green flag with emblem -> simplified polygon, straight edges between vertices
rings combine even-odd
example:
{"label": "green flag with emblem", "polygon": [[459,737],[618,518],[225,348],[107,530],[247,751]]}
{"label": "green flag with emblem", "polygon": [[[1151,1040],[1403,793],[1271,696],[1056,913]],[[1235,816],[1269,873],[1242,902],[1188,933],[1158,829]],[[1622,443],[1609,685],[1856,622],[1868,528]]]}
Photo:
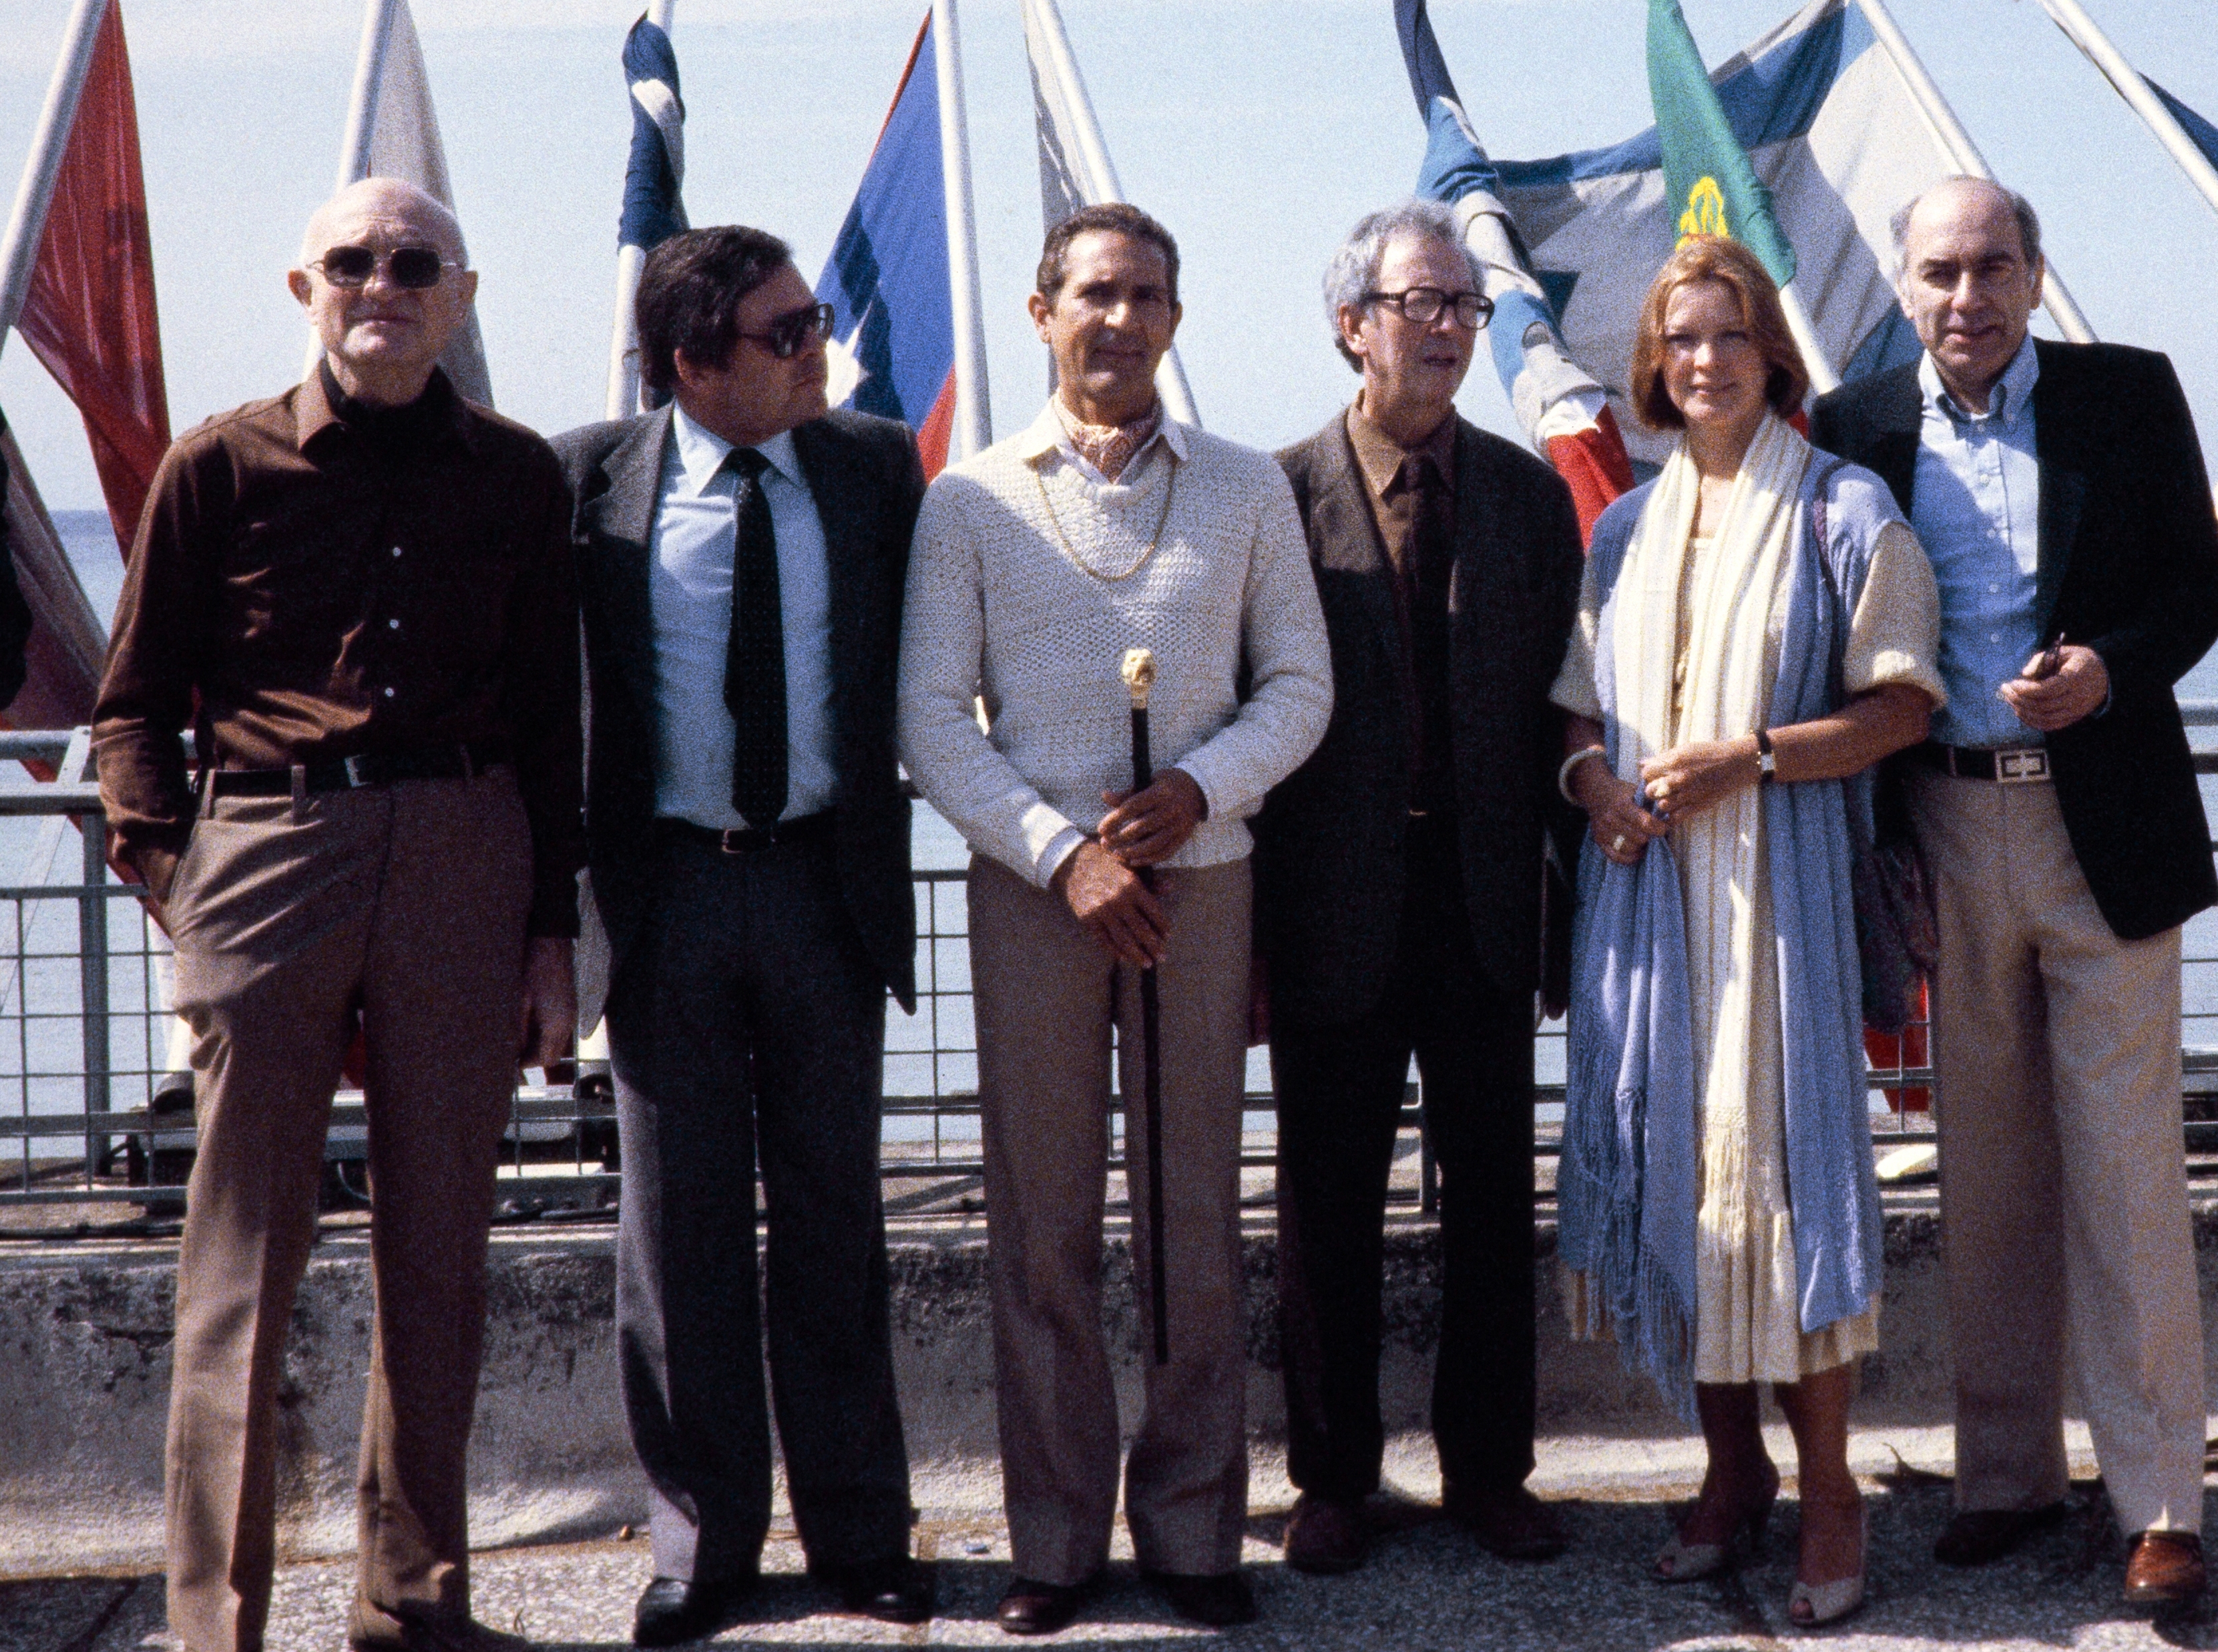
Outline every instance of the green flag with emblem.
{"label": "green flag with emblem", "polygon": [[1736,137],[1676,0],[1650,0],[1647,28],[1647,65],[1668,199],[1675,204],[1678,239],[1694,234],[1721,234],[1742,242],[1759,258],[1776,284],[1784,289],[1797,270],[1793,248],[1776,224],[1769,194]]}

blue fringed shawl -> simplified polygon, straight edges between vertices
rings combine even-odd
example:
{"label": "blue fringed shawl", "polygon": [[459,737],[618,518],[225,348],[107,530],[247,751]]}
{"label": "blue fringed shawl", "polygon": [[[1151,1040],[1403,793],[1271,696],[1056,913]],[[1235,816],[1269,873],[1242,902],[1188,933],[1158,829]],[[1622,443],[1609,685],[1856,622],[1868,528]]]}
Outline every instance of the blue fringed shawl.
{"label": "blue fringed shawl", "polygon": [[[1613,1332],[1628,1367],[1647,1370],[1668,1400],[1691,1416],[1701,1151],[1682,896],[1667,841],[1658,841],[1637,867],[1618,867],[1588,841],[1582,848],[1574,935],[1564,1142],[1558,1180],[1561,1258],[1589,1278],[1586,1333]],[[1868,1134],[1858,953],[1850,888],[1853,847],[1872,831],[1869,773],[1848,779],[1775,786],[1763,804],[1782,1023],[1785,1145],[1802,1330],[1807,1332],[1864,1311],[1880,1287],[1882,1227]],[[1819,717],[1841,704],[1840,657],[1880,528],[1900,517],[1878,477],[1815,455],[1802,481],[1780,668],[1766,721],[1775,728]],[[1603,601],[1595,668],[1611,765],[1619,760],[1612,637],[1616,584],[1652,483],[1617,500],[1597,523],[1589,555]]]}

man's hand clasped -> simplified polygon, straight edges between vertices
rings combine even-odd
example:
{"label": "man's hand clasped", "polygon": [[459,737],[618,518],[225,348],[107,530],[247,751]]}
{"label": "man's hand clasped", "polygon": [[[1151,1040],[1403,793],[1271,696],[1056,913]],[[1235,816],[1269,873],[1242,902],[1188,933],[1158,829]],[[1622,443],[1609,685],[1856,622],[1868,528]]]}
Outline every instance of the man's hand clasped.
{"label": "man's hand clasped", "polygon": [[1183,848],[1206,814],[1206,803],[1199,784],[1186,771],[1167,769],[1146,789],[1132,793],[1105,792],[1103,800],[1110,806],[1094,837],[1080,845],[1059,866],[1051,881],[1079,919],[1119,962],[1142,968],[1151,967],[1163,954],[1168,925],[1161,904],[1138,874],[1139,869],[1159,864]]}
{"label": "man's hand clasped", "polygon": [[2017,679],[2002,684],[1997,695],[2025,724],[2045,734],[2064,729],[2100,711],[2110,695],[2110,686],[2104,661],[2091,648],[2061,643],[2029,658]]}

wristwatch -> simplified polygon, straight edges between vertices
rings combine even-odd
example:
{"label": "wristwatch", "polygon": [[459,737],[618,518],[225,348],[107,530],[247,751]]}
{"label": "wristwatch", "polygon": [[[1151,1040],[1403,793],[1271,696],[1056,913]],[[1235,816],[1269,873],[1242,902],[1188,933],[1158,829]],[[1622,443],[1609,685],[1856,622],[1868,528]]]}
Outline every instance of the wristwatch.
{"label": "wristwatch", "polygon": [[1776,772],[1775,755],[1772,741],[1767,730],[1760,728],[1755,731],[1759,773],[1759,786],[1775,782]]}

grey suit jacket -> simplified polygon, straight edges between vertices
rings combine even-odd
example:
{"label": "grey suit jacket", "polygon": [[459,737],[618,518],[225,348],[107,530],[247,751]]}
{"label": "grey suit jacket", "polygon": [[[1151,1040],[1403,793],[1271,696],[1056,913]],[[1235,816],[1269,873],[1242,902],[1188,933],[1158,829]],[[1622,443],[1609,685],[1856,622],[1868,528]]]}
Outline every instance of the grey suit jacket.
{"label": "grey suit jacket", "polygon": [[[908,545],[925,485],[915,439],[905,425],[839,409],[793,431],[797,456],[823,524],[830,575],[836,788],[836,847],[843,896],[864,947],[904,1007],[914,1005],[914,901],[910,877],[909,805],[901,789],[894,740],[896,657]],[[671,417],[667,409],[568,432],[552,441],[575,497],[573,524],[588,680],[585,834],[594,892],[610,940],[612,980],[642,927],[651,901],[657,735],[649,581],[652,531]]]}
{"label": "grey suit jacket", "polygon": [[[1331,647],[1336,702],[1326,736],[1312,758],[1271,793],[1255,825],[1256,940],[1270,967],[1273,1015],[1349,1020],[1375,1003],[1396,959],[1403,903],[1409,783],[1396,660],[1400,644],[1390,568],[1342,414],[1313,437],[1280,452],[1305,526]],[[1582,538],[1569,489],[1547,465],[1507,442],[1459,419],[1456,453],[1458,530],[1449,594],[1451,729],[1463,873],[1471,935],[1487,975],[1505,993],[1530,992],[1541,982],[1544,830],[1577,828],[1554,790],[1562,718],[1546,698],[1565,653],[1583,571]]]}

